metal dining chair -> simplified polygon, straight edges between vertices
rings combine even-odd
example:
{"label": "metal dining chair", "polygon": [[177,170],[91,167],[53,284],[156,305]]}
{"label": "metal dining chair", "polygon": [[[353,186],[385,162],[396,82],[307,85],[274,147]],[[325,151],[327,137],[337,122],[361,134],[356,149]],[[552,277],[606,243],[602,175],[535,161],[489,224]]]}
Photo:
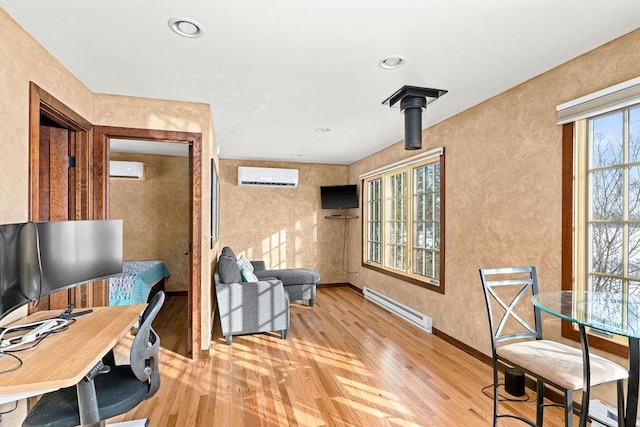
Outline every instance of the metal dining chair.
{"label": "metal dining chair", "polygon": [[[624,409],[623,385],[628,376],[627,370],[621,366],[602,357],[587,352],[584,341],[582,350],[553,341],[543,339],[540,310],[530,302],[531,296],[538,293],[538,285],[536,267],[479,269],[484,292],[488,315],[491,337],[493,368],[493,426],[496,427],[498,418],[506,417],[520,420],[534,427],[542,426],[544,408],[548,406],[563,406],[565,411],[565,427],[573,426],[573,391],[583,389],[580,426],[586,426],[588,414],[590,386],[617,381],[618,418],[622,420]],[[499,396],[499,370],[505,366],[519,369],[537,381],[536,423],[516,414],[498,414]],[[546,384],[564,393],[564,404],[544,403],[544,393]]]}

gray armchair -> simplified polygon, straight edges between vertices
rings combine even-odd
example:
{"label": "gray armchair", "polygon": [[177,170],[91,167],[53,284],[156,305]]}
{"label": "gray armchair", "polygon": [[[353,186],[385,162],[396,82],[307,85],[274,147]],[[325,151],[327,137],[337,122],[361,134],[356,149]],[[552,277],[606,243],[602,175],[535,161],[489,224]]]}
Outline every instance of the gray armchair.
{"label": "gray armchair", "polygon": [[280,331],[282,339],[286,339],[289,323],[289,298],[280,280],[259,280],[255,282],[243,282],[236,262],[235,255],[223,252],[218,262],[214,276],[215,290],[218,309],[223,334],[226,338],[227,345],[231,345],[233,335],[257,333],[271,331]]}

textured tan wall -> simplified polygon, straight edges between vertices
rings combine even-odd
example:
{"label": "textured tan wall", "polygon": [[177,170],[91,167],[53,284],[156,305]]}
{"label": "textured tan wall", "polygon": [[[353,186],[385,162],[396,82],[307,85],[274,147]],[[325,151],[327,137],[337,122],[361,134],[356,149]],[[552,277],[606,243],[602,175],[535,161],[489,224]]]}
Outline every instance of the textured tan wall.
{"label": "textured tan wall", "polygon": [[[314,269],[320,273],[322,283],[337,283],[349,281],[342,269],[342,248],[345,220],[324,219],[325,215],[330,215],[337,211],[322,211],[320,201],[320,186],[347,184],[348,167],[339,165],[245,161],[221,159],[220,163],[221,189],[221,227],[222,245],[231,247],[238,256],[243,253],[251,260],[264,260],[269,268],[287,268],[304,267]],[[287,168],[299,170],[299,184],[297,188],[237,187],[237,170],[239,166]]]}
{"label": "textured tan wall", "polygon": [[162,260],[172,275],[165,287],[165,291],[188,291],[188,285],[188,247],[190,240],[190,204],[189,157],[124,153],[112,153],[111,160],[139,161],[145,164],[145,177],[141,180],[110,178],[109,213],[111,219],[123,219],[124,235],[124,261],[147,260]]}
{"label": "textured tan wall", "polygon": [[[353,283],[359,287],[370,286],[432,317],[434,327],[485,353],[490,355],[490,342],[484,301],[478,272],[478,268],[517,265],[534,265],[538,267],[541,291],[561,289],[561,127],[556,124],[556,105],[640,75],[640,31],[636,31],[537,77],[433,127],[424,132],[424,150],[444,145],[446,161],[446,295],[441,295],[362,268]],[[359,174],[415,154],[403,150],[402,143],[398,143],[350,166],[350,180],[355,180]],[[351,263],[357,265],[360,258],[361,228],[358,222],[349,233],[358,244],[350,253]],[[550,338],[561,340],[559,320],[545,315],[545,334]],[[610,389],[608,400],[615,403]]]}
{"label": "textured tan wall", "polygon": [[0,190],[0,223],[18,222],[28,220],[29,128],[29,81],[34,82],[88,120],[92,121],[92,93],[39,44],[8,16],[4,10],[0,9]]}
{"label": "textured tan wall", "polygon": [[94,124],[113,126],[113,123],[118,123],[118,126],[136,128],[183,131],[188,132],[199,132],[203,134],[203,159],[208,158],[211,151],[211,144],[213,140],[211,111],[208,104],[123,96],[95,93],[94,98]]}

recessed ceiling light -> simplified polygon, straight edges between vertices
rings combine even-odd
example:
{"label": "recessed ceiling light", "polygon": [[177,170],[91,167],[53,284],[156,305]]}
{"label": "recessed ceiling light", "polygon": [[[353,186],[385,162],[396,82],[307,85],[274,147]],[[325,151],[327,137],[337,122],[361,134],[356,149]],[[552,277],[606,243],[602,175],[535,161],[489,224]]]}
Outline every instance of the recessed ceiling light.
{"label": "recessed ceiling light", "polygon": [[378,64],[381,68],[389,70],[396,69],[402,67],[406,62],[406,58],[398,55],[394,55],[380,60]]}
{"label": "recessed ceiling light", "polygon": [[330,132],[331,130],[330,128],[324,127],[320,127],[315,129],[315,131],[319,133],[323,133]]}
{"label": "recessed ceiling light", "polygon": [[204,32],[202,25],[195,21],[191,19],[187,18],[172,18],[168,23],[172,31],[181,36],[189,38],[198,38],[203,36]]}

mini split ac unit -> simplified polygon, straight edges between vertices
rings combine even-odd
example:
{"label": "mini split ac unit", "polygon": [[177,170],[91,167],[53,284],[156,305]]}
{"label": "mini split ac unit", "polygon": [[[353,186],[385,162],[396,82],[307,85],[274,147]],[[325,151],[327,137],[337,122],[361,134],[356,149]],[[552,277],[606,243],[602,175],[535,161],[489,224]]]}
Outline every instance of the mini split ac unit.
{"label": "mini split ac unit", "polygon": [[119,178],[142,179],[144,176],[144,164],[140,162],[122,161],[109,161],[109,173],[110,177]]}
{"label": "mini split ac unit", "polygon": [[298,184],[298,169],[292,169],[264,168],[252,167],[238,167],[238,186],[265,186],[282,187],[295,188]]}

